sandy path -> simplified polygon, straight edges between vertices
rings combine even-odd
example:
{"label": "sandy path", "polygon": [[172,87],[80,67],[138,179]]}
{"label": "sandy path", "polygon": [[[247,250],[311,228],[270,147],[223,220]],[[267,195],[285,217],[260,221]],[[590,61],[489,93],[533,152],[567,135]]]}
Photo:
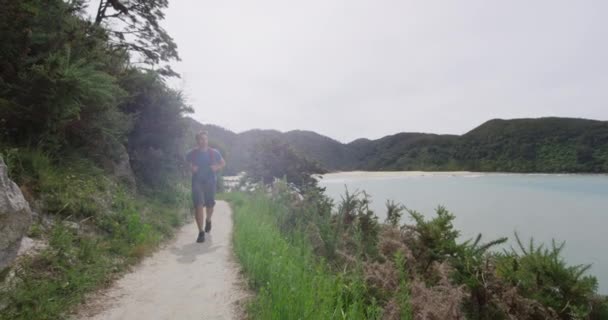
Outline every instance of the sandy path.
{"label": "sandy path", "polygon": [[213,218],[213,228],[203,244],[196,243],[197,228],[194,222],[183,227],[171,243],[145,260],[131,272],[116,282],[112,288],[105,292],[97,295],[84,307],[82,313],[76,318],[101,320],[136,319],[232,319],[238,318],[237,304],[245,295],[239,284],[237,267],[232,257],[231,244],[232,221],[230,208],[224,201],[218,201]]}

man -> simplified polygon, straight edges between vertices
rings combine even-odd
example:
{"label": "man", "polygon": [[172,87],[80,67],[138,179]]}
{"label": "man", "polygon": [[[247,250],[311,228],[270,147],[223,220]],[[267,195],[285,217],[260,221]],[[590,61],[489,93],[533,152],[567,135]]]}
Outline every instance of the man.
{"label": "man", "polygon": [[[208,133],[205,131],[200,131],[196,136],[197,147],[189,152],[186,158],[191,167],[192,175],[192,197],[195,209],[195,218],[199,231],[197,242],[204,242],[205,238],[205,232],[210,232],[211,228],[211,220],[215,203],[216,180],[217,182],[216,172],[220,171],[225,165],[225,162],[218,150],[208,147]],[[205,223],[203,223],[204,211],[206,208],[206,216]],[[203,224],[205,225],[203,231]]]}

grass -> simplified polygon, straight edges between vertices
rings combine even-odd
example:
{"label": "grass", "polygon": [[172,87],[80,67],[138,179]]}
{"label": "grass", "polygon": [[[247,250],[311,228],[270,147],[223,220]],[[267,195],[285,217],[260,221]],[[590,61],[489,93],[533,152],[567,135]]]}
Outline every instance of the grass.
{"label": "grass", "polygon": [[[607,298],[596,294],[597,284],[595,277],[585,274],[589,266],[569,266],[560,255],[563,245],[554,244],[548,248],[531,243],[527,247],[516,237],[521,252],[517,251],[500,253],[489,251],[493,246],[505,242],[506,237],[481,244],[481,234],[473,241],[457,242],[459,231],[453,228],[454,216],[441,206],[433,219],[426,219],[422,214],[406,209],[415,223],[400,226],[396,223],[378,224],[368,207],[369,197],[364,193],[345,194],[335,213],[316,189],[304,194],[302,200],[287,189],[285,183],[274,184],[271,195],[263,192],[250,194],[234,193],[226,195],[235,210],[234,248],[252,288],[258,292],[249,309],[249,316],[254,319],[410,319],[421,317],[440,319],[470,318],[479,319],[607,319]],[[388,201],[386,208],[398,217],[401,213],[397,204]]]}
{"label": "grass", "polygon": [[234,248],[237,256],[249,280],[250,286],[258,292],[248,311],[252,319],[375,319],[381,317],[381,309],[372,301],[367,301],[365,285],[360,275],[354,272],[334,274],[324,261],[316,258],[309,243],[304,236],[296,234],[288,238],[281,234],[277,222],[281,214],[281,207],[262,194],[248,195],[241,193],[232,193],[225,196],[235,209]]}
{"label": "grass", "polygon": [[8,290],[0,291],[3,296],[0,300],[8,305],[0,314],[0,319],[64,319],[74,307],[83,301],[86,294],[106,285],[132,265],[153,251],[162,240],[172,236],[174,230],[181,224],[186,214],[180,214],[187,206],[187,195],[181,185],[160,195],[149,192],[144,195],[127,192],[121,185],[114,182],[93,165],[83,160],[67,161],[60,165],[55,164],[41,152],[30,150],[23,150],[4,156],[11,169],[11,176],[31,194],[26,196],[39,200],[41,209],[51,214],[55,223],[50,227],[36,220],[30,229],[29,237],[45,239],[50,245],[37,255],[24,258],[14,269],[14,276]]}
{"label": "grass", "polygon": [[31,203],[35,199],[43,203],[42,209],[47,213],[64,217],[81,218],[91,217],[107,208],[113,194],[120,186],[105,174],[103,170],[94,165],[90,160],[79,158],[75,155],[66,157],[62,159],[53,159],[43,151],[32,149],[21,149],[13,148],[4,151],[3,157],[9,169],[11,178],[20,186],[27,200]]}

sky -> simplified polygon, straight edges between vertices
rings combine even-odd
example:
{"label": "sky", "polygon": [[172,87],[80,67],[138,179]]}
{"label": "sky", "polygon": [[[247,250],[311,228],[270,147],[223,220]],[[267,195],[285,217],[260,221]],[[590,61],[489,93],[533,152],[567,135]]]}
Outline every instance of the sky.
{"label": "sky", "polygon": [[279,0],[172,0],[163,25],[177,43],[182,61],[172,65],[183,77],[172,85],[183,91],[195,112],[192,117],[204,123],[212,123],[237,132],[255,128],[287,130],[312,130],[345,143],[362,137],[374,139],[400,131],[462,134],[490,119],[553,116],[576,117],[608,120],[608,1],[572,0],[499,1],[483,0],[442,1],[430,0],[311,0],[301,1]]}

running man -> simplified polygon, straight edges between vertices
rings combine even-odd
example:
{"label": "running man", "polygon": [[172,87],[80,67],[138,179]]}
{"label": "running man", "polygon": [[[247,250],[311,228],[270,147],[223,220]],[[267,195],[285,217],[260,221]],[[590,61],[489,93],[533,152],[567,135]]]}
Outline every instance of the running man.
{"label": "running man", "polygon": [[[196,136],[197,147],[190,151],[185,158],[190,165],[192,173],[192,197],[195,209],[195,218],[199,231],[197,242],[201,243],[205,241],[205,232],[209,233],[211,229],[211,220],[215,203],[216,184],[217,182],[216,172],[220,171],[225,166],[225,162],[218,150],[208,147],[208,133],[205,131],[200,131]],[[206,216],[205,223],[203,223],[204,213],[206,208]]]}

